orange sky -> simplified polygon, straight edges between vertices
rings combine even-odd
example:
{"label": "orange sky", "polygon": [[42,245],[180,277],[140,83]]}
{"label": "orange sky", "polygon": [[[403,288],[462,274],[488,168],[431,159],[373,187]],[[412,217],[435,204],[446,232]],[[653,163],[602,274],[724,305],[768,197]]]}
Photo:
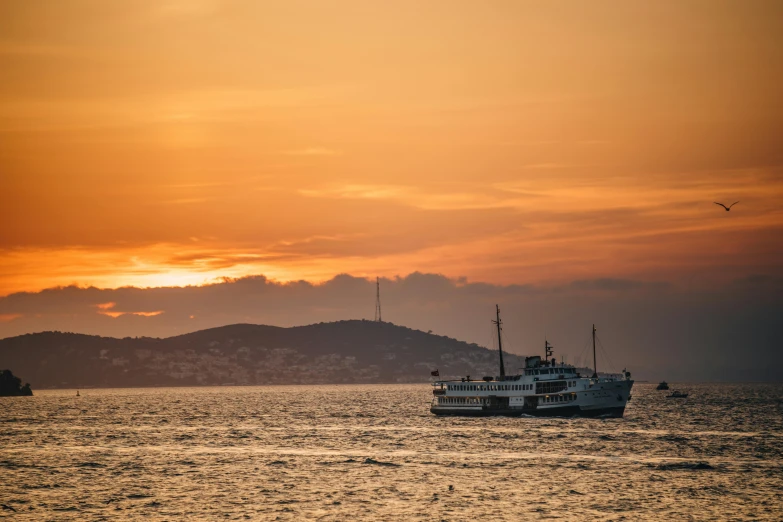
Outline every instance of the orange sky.
{"label": "orange sky", "polygon": [[[783,2],[365,2],[223,2],[200,0],[114,2],[110,1],[0,2],[0,295],[73,283],[105,287],[200,284],[225,276],[264,274],[273,279],[322,281],[344,271],[359,276],[390,276],[419,270],[496,283],[556,283],[604,276],[704,285],[754,274],[781,274],[783,263]],[[741,201],[729,214],[711,203]]]}

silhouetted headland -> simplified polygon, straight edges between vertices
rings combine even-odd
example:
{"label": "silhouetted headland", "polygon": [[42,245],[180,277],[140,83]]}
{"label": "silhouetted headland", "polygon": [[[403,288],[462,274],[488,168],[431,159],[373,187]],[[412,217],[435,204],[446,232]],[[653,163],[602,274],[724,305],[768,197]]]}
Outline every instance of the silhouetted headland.
{"label": "silhouetted headland", "polygon": [[[294,384],[385,383],[427,382],[431,371],[438,368],[442,377],[494,375],[497,371],[497,353],[477,345],[384,322],[349,320],[289,328],[247,324],[235,324],[168,338],[114,338],[57,332],[29,334],[0,340],[0,365],[9,365],[24,373],[36,388]],[[524,357],[507,353],[509,368],[524,367]]]}
{"label": "silhouetted headland", "polygon": [[32,396],[33,394],[29,383],[22,385],[21,379],[13,375],[11,371],[6,369],[0,372],[0,397],[17,396]]}

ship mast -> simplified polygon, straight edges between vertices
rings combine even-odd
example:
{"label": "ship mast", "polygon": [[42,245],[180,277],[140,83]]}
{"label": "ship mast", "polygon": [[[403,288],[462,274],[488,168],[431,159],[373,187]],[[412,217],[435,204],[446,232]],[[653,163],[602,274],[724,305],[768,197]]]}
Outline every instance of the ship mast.
{"label": "ship mast", "polygon": [[593,323],[592,332],[593,356],[594,356],[594,371],[593,378],[597,378],[598,377],[597,372],[596,352],[595,339],[596,329],[594,324]]}
{"label": "ship mast", "polygon": [[502,349],[501,332],[502,328],[501,325],[501,321],[499,313],[499,307],[500,306],[496,305],[497,320],[492,322],[497,325],[498,337],[499,358],[500,368],[500,378],[503,379],[505,378],[505,373],[504,366]]}

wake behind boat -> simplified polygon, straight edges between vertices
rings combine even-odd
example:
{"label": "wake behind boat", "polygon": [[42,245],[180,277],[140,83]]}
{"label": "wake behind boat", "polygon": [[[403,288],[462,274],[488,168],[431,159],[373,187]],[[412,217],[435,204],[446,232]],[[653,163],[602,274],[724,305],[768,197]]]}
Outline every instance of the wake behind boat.
{"label": "wake behind boat", "polygon": [[531,415],[536,416],[591,416],[622,417],[633,385],[630,371],[617,375],[599,377],[597,373],[595,350],[595,325],[592,332],[593,340],[594,372],[591,377],[582,376],[573,365],[558,364],[554,358],[548,359],[552,354],[551,345],[545,341],[545,359],[539,356],[527,357],[524,372],[516,375],[505,375],[501,338],[501,322],[498,308],[496,305],[498,338],[500,376],[485,377],[481,380],[471,380],[469,376],[460,380],[444,380],[434,382],[431,412],[437,415],[482,416],[502,415],[507,416]]}

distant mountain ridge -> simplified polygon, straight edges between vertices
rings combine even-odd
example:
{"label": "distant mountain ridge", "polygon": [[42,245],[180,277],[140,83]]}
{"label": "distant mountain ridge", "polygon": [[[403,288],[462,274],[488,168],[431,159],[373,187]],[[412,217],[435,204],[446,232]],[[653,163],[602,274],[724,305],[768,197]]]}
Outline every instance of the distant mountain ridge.
{"label": "distant mountain ridge", "polygon": [[[432,370],[439,370],[441,378],[470,376],[474,378],[498,374],[498,351],[446,337],[384,322],[349,320],[287,328],[263,325],[235,324],[168,338],[116,338],[57,332],[34,333],[0,340],[0,365],[25,376],[34,389],[47,388],[224,385],[373,383],[427,382]],[[524,357],[504,352],[505,366],[511,374],[524,365]]]}

